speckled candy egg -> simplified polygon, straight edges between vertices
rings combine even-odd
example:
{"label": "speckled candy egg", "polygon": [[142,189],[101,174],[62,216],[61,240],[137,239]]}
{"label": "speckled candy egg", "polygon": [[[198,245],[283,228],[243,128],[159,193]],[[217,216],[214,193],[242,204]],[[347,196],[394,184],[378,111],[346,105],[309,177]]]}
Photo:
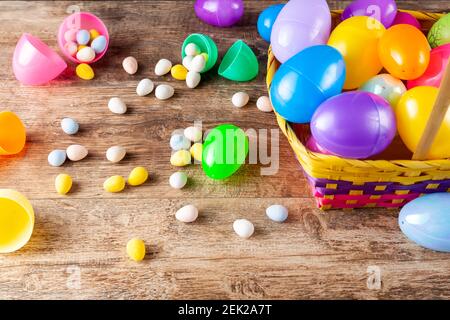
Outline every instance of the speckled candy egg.
{"label": "speckled candy egg", "polygon": [[62,129],[66,134],[73,135],[77,133],[79,129],[79,125],[74,119],[70,118],[63,118],[61,122],[61,127]]}
{"label": "speckled candy egg", "polygon": [[176,219],[182,222],[187,223],[191,223],[195,221],[197,219],[198,215],[198,209],[193,205],[188,205],[183,207],[176,212]]}
{"label": "speckled candy egg", "polygon": [[58,167],[65,163],[66,157],[66,151],[64,150],[54,150],[48,154],[48,162],[51,166]]}
{"label": "speckled candy egg", "polygon": [[72,161],[79,161],[83,159],[88,155],[88,151],[87,148],[81,145],[75,145],[70,145],[66,150],[67,157]]}
{"label": "speckled candy egg", "polygon": [[382,97],[388,101],[392,107],[396,106],[402,96],[407,90],[405,86],[402,81],[388,74],[381,74],[374,77],[361,86],[360,91],[370,92]]}
{"label": "speckled candy egg", "polygon": [[288,212],[287,208],[281,205],[272,205],[266,209],[266,214],[272,221],[279,222],[284,222],[288,217]]}
{"label": "speckled candy egg", "polygon": [[218,27],[229,27],[234,25],[240,20],[244,13],[244,5],[243,0],[197,0],[194,7],[197,17],[201,20],[208,24]]}
{"label": "speckled candy egg", "polygon": [[171,148],[175,151],[182,150],[189,150],[189,149],[191,146],[191,141],[182,134],[175,134],[171,136],[170,143]]}

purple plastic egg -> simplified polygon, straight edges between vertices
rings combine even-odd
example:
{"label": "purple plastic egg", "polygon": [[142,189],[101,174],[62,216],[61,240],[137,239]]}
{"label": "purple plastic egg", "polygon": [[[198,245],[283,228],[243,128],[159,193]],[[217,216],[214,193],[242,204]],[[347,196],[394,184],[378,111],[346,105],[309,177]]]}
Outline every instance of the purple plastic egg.
{"label": "purple plastic egg", "polygon": [[368,16],[379,20],[387,29],[392,25],[397,14],[397,6],[395,0],[354,0],[350,5],[346,7],[342,15],[342,19],[345,20],[351,17],[356,16]]}
{"label": "purple plastic egg", "polygon": [[388,102],[383,98],[371,93],[355,91],[341,94],[331,98],[324,102],[316,111],[311,122],[311,129],[313,137],[321,147],[336,155],[347,158],[362,159],[368,158],[381,152],[390,145],[396,134],[396,119],[392,108]]}
{"label": "purple plastic egg", "polygon": [[272,28],[271,43],[273,52],[278,61],[283,63],[304,49],[316,45],[327,44],[330,35],[331,25],[331,14],[326,0],[290,0],[284,7],[279,14]]}
{"label": "purple plastic egg", "polygon": [[244,4],[242,0],[196,0],[194,7],[197,17],[204,22],[211,25],[218,27],[228,27],[232,26],[238,22],[242,17],[244,13]]}
{"label": "purple plastic egg", "polygon": [[314,138],[312,135],[308,140],[306,144],[307,149],[313,152],[318,153],[329,155],[333,155],[327,150],[326,150],[321,146],[320,146]]}
{"label": "purple plastic egg", "polygon": [[406,12],[400,12],[400,10],[397,14],[395,19],[392,25],[404,24],[408,24],[413,26],[421,30],[421,26],[419,21],[412,15]]}

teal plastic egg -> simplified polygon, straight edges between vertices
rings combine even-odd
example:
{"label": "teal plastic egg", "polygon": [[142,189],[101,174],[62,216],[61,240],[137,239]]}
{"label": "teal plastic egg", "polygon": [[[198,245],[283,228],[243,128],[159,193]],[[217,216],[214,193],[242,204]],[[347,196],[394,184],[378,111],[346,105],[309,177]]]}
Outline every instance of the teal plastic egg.
{"label": "teal plastic egg", "polygon": [[398,103],[400,99],[407,90],[403,82],[400,80],[388,74],[381,74],[372,78],[360,87],[360,91],[370,92],[382,97],[388,101],[392,107],[395,107]]}

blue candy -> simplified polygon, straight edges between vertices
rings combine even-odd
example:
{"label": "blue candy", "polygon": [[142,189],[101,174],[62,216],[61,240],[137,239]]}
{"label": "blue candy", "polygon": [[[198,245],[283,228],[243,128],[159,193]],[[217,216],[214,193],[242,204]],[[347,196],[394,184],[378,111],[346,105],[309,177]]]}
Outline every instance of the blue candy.
{"label": "blue candy", "polygon": [[64,118],[63,120],[62,118],[61,125],[62,129],[66,134],[73,135],[77,133],[79,129],[79,125],[74,119],[70,118]]}
{"label": "blue candy", "polygon": [[173,134],[170,140],[170,144],[171,148],[175,151],[184,150],[189,150],[191,146],[191,142],[182,134]]}
{"label": "blue candy", "polygon": [[105,49],[107,44],[106,37],[101,35],[94,39],[91,44],[91,48],[98,54],[103,52]]}
{"label": "blue candy", "polygon": [[65,162],[66,158],[66,151],[64,150],[53,150],[48,156],[48,162],[51,166],[58,167],[60,166]]}
{"label": "blue candy", "polygon": [[273,25],[278,15],[284,6],[284,4],[278,4],[267,7],[264,11],[263,10],[259,16],[257,23],[257,28],[260,35],[266,42],[270,42],[270,39]]}
{"label": "blue candy", "polygon": [[284,206],[280,205],[272,205],[266,209],[266,215],[272,220],[276,222],[284,222],[288,217],[288,211]]}
{"label": "blue candy", "polygon": [[82,29],[78,31],[76,35],[77,43],[80,45],[86,45],[89,43],[90,39],[90,34],[88,30],[86,30]]}

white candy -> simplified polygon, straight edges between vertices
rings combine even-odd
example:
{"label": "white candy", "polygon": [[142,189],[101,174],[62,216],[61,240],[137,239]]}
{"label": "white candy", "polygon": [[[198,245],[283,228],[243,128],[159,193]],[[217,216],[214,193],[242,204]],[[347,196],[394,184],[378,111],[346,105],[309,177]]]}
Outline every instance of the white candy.
{"label": "white candy", "polygon": [[110,99],[108,103],[108,107],[111,112],[117,114],[123,114],[127,111],[127,107],[125,103],[119,98],[118,97],[114,97]]}
{"label": "white candy", "polygon": [[170,186],[175,189],[181,189],[186,185],[187,181],[188,178],[186,173],[182,172],[175,172],[170,176],[169,181]]}
{"label": "white candy", "polygon": [[182,61],[183,66],[187,69],[190,70],[192,61],[194,57],[192,56],[185,56]]}
{"label": "white candy", "polygon": [[237,219],[239,220],[235,220],[233,224],[233,228],[237,235],[242,238],[249,238],[253,235],[254,231],[254,225],[249,221],[245,219]]}
{"label": "white candy", "polygon": [[171,61],[166,59],[162,59],[160,60],[159,60],[155,67],[155,73],[157,76],[161,76],[166,74],[171,71],[172,65]]}
{"label": "white candy", "polygon": [[142,79],[138,84],[137,89],[136,87],[136,92],[138,96],[145,96],[149,94],[153,91],[154,87],[154,86],[153,82],[149,79]]}
{"label": "white candy", "polygon": [[266,215],[272,220],[276,222],[284,222],[288,217],[288,209],[281,205],[272,205],[266,209]]}
{"label": "white candy", "polygon": [[198,215],[198,210],[195,206],[191,205],[188,205],[183,207],[176,212],[176,219],[182,222],[189,223],[193,222],[197,219]]}
{"label": "white candy", "polygon": [[200,128],[193,126],[189,127],[184,130],[184,136],[188,139],[193,142],[196,142],[201,141],[202,137],[202,132]]}
{"label": "white candy", "polygon": [[125,71],[129,74],[131,74],[131,75],[136,73],[138,69],[138,63],[136,59],[134,57],[130,56],[130,57],[125,58],[122,63],[122,65]]}
{"label": "white candy", "polygon": [[205,67],[206,63],[205,57],[202,55],[199,55],[195,56],[190,64],[190,68],[189,71],[194,71],[199,73],[202,72]]}
{"label": "white candy", "polygon": [[259,110],[265,112],[272,112],[273,110],[273,108],[270,100],[268,96],[260,96],[262,97],[258,98],[256,105]]}
{"label": "white candy", "polygon": [[196,56],[200,54],[201,52],[199,47],[194,43],[190,43],[185,46],[185,50],[184,50],[186,55],[189,56]]}
{"label": "white candy", "polygon": [[163,84],[156,87],[155,94],[156,98],[160,100],[166,100],[170,98],[174,95],[174,89],[172,86],[164,84]]}
{"label": "white candy", "polygon": [[107,150],[106,155],[107,160],[113,163],[115,163],[119,162],[125,157],[126,153],[126,149],[120,146],[112,146]]}
{"label": "white candy", "polygon": [[186,83],[187,87],[192,89],[196,88],[199,84],[201,80],[201,76],[200,73],[193,71],[189,71],[187,74],[186,79]]}
{"label": "white candy", "polygon": [[249,101],[249,96],[247,93],[243,92],[238,92],[234,94],[232,98],[232,103],[235,107],[240,108],[244,107]]}
{"label": "white candy", "polygon": [[82,49],[76,54],[76,58],[81,62],[90,62],[94,60],[96,55],[94,50],[90,47],[86,47]]}
{"label": "white candy", "polygon": [[79,161],[83,159],[88,155],[88,151],[84,146],[80,145],[70,145],[66,150],[67,158],[71,160],[72,161]]}

